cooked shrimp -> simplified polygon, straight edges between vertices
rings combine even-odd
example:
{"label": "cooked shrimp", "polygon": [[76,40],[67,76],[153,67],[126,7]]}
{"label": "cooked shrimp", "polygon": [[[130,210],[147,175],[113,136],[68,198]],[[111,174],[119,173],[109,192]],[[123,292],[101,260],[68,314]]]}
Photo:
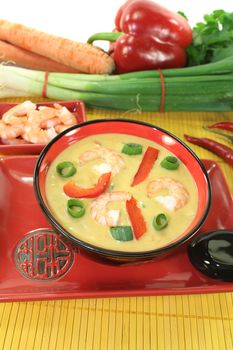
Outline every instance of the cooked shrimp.
{"label": "cooked shrimp", "polygon": [[54,103],[54,108],[58,110],[61,109],[62,109],[63,106],[62,105],[58,103]]}
{"label": "cooked shrimp", "polygon": [[54,128],[57,133],[60,133],[65,130],[69,128],[70,126],[69,125],[59,124],[54,127]]}
{"label": "cooked shrimp", "polygon": [[28,112],[27,117],[28,115],[28,121],[34,124],[40,125],[39,124],[42,122],[50,119],[55,117],[56,115],[56,111],[54,108],[46,107],[38,107],[41,109]]}
{"label": "cooked shrimp", "polygon": [[56,110],[56,116],[59,117],[60,121],[65,125],[69,125],[69,126],[77,124],[77,120],[74,114],[69,111],[65,106],[61,106],[60,104],[55,103],[54,106]]}
{"label": "cooked shrimp", "polygon": [[54,128],[50,128],[45,130],[40,128],[36,126],[34,127],[27,127],[24,134],[22,136],[23,139],[31,143],[40,144],[45,144],[47,143],[57,135],[56,130],[55,132]]}
{"label": "cooked shrimp", "polygon": [[44,119],[48,119],[52,118],[56,116],[56,109],[52,107],[44,106],[39,106],[38,109],[38,111],[40,114]]}
{"label": "cooked shrimp", "polygon": [[2,138],[1,140],[2,144],[7,145],[12,145],[27,144],[27,141],[26,141],[21,138],[5,138],[7,139]]}
{"label": "cooked shrimp", "polygon": [[[22,136],[23,140],[32,143],[40,143],[44,144],[48,142],[60,132],[77,123],[76,117],[65,107],[57,103],[54,104],[53,107],[45,106],[39,106],[37,110],[37,105],[30,101],[26,101],[13,107],[3,114],[0,129],[0,136],[5,143],[13,143],[13,139],[15,139],[19,136]],[[18,143],[19,140],[14,141]]]}
{"label": "cooked shrimp", "polygon": [[20,117],[12,115],[8,115],[3,121],[6,123],[4,124],[11,125],[18,125],[25,124],[27,122],[27,118],[26,116],[22,116]]}
{"label": "cooked shrimp", "polygon": [[7,125],[2,121],[0,121],[0,137],[3,139],[12,139],[16,138],[21,135],[24,131],[24,129],[23,125]]}
{"label": "cooked shrimp", "polygon": [[41,122],[42,118],[41,117],[41,113],[37,110],[32,110],[34,111],[29,111],[27,115],[27,124],[31,124],[35,126],[39,126]]}
{"label": "cooked shrimp", "polygon": [[40,127],[43,129],[47,129],[53,127],[54,127],[59,124],[60,124],[60,119],[57,117],[53,117],[45,120],[42,120],[40,123]]}
{"label": "cooked shrimp", "polygon": [[[188,202],[189,196],[188,192],[182,183],[171,178],[165,177],[160,177],[162,178],[158,178],[155,180],[150,182],[147,187],[147,196],[150,198],[154,198],[166,207],[167,209],[172,210],[176,210],[181,208]],[[169,194],[170,195],[160,195],[156,196],[156,195],[159,191],[164,190],[168,190]]]}
{"label": "cooked shrimp", "polygon": [[14,116],[15,117],[25,117],[29,111],[35,110],[36,108],[36,104],[35,104],[30,101],[24,101],[24,102],[13,107],[3,114],[2,119],[5,123],[8,123],[9,121],[9,117],[10,119]]}
{"label": "cooked shrimp", "polygon": [[125,165],[124,161],[120,154],[115,151],[101,146],[97,144],[94,148],[89,150],[85,152],[79,157],[79,161],[80,165],[82,165],[89,161],[96,159],[102,159],[110,166],[111,170],[113,176],[118,173],[119,173],[120,169]]}
{"label": "cooked shrimp", "polygon": [[127,192],[121,191],[117,192],[108,192],[101,195],[94,200],[91,205],[90,210],[90,214],[91,216],[97,223],[102,225],[111,227],[112,226],[116,226],[119,219],[120,210],[111,210],[107,211],[107,206],[110,202],[121,201],[126,201],[130,199],[131,198],[131,194]]}

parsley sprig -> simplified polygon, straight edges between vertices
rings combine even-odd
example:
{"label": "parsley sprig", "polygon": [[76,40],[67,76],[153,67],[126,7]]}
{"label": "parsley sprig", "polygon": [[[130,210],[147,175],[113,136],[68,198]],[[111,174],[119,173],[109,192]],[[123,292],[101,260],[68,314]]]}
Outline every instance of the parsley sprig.
{"label": "parsley sprig", "polygon": [[205,22],[200,22],[195,25],[193,29],[193,43],[188,47],[187,51],[188,61],[188,65],[191,66],[203,64],[211,62],[215,62],[223,59],[233,55],[233,13],[226,12],[223,10],[214,10],[211,14],[207,14],[203,17]]}

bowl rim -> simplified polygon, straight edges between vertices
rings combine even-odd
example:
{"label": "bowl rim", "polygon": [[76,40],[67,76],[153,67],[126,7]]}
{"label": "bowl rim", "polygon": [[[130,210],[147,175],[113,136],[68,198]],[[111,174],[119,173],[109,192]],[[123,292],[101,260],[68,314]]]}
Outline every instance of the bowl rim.
{"label": "bowl rim", "polygon": [[[118,257],[119,258],[145,258],[154,257],[165,253],[182,245],[192,238],[202,225],[206,219],[211,205],[212,193],[209,177],[207,172],[201,160],[195,153],[186,143],[170,132],[153,124],[147,122],[130,119],[120,118],[111,119],[97,119],[86,121],[68,128],[56,136],[44,147],[37,160],[34,170],[33,180],[34,192],[40,207],[48,220],[57,231],[72,243],[89,251],[112,258]],[[179,239],[165,246],[150,250],[134,252],[135,251],[121,251],[109,249],[102,247],[96,246],[90,243],[84,241],[76,237],[67,231],[54,217],[44,202],[40,189],[39,182],[39,169],[47,153],[55,142],[56,142],[66,134],[75,129],[84,127],[87,125],[99,123],[108,123],[110,122],[116,122],[137,124],[159,130],[174,139],[184,147],[193,157],[200,167],[204,176],[207,188],[207,199],[205,208],[201,217],[195,226],[186,234]]]}

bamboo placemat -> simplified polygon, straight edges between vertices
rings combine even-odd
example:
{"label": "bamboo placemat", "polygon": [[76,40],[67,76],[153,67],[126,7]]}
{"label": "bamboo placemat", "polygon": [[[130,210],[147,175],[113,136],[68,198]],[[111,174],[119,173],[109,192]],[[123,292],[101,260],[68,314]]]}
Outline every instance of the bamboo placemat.
{"label": "bamboo placemat", "polygon": [[[215,294],[164,296],[87,299],[28,302],[0,303],[0,350],[33,349],[37,350],[70,349],[87,350],[91,349],[106,350],[197,350],[233,350],[233,293],[220,293]],[[212,138],[213,135],[204,130],[202,126],[222,120],[233,122],[233,112],[219,113],[208,112],[196,113],[185,112],[181,113],[146,113],[130,112],[126,113],[92,109],[88,108],[87,113],[88,119],[105,118],[126,118],[146,121],[159,126],[173,133],[182,139],[184,133],[199,137],[204,136]],[[200,158],[212,159],[218,162],[226,178],[231,191],[233,194],[233,169],[213,154],[196,146],[190,145]],[[22,98],[0,100],[0,102],[23,102]],[[29,98],[33,101],[38,101],[38,98]],[[221,142],[227,144],[224,140],[217,138]]]}

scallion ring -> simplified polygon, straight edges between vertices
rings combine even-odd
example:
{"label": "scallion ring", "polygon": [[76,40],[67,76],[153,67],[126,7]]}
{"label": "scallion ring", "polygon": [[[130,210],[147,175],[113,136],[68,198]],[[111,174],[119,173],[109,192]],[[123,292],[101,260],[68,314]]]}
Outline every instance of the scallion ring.
{"label": "scallion ring", "polygon": [[77,199],[69,199],[67,202],[67,210],[70,215],[75,218],[79,218],[83,216],[85,213],[85,208],[84,204],[81,200]]}
{"label": "scallion ring", "polygon": [[142,145],[135,143],[128,143],[124,145],[121,152],[128,155],[135,155],[142,154]]}
{"label": "scallion ring", "polygon": [[77,171],[73,163],[69,161],[65,161],[60,163],[56,166],[56,170],[59,175],[65,178],[73,176],[76,172]]}
{"label": "scallion ring", "polygon": [[172,156],[166,156],[168,157],[164,158],[160,164],[162,167],[168,170],[176,170],[179,166],[179,161],[176,157]]}
{"label": "scallion ring", "polygon": [[161,213],[154,217],[153,222],[153,226],[156,231],[159,231],[165,228],[168,224],[168,219],[164,213]]}
{"label": "scallion ring", "polygon": [[110,233],[111,231],[112,236],[115,240],[124,241],[128,241],[133,240],[133,235],[132,228],[129,226],[115,226],[110,228]]}

